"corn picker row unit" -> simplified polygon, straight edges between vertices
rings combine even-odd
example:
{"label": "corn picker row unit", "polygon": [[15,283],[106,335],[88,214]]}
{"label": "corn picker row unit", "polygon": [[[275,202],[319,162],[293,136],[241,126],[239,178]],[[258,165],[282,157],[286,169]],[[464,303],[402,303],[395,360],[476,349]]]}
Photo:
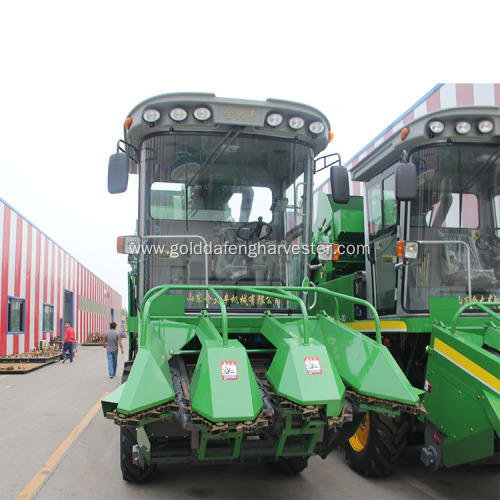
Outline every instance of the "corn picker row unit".
{"label": "corn picker row unit", "polygon": [[[313,230],[313,243],[330,249],[334,260],[321,262],[313,255],[314,274],[312,280],[318,287],[364,299],[374,305],[381,319],[383,341],[414,386],[425,390],[423,403],[429,415],[419,418],[426,425],[421,460],[432,469],[480,461],[498,462],[498,438],[500,431],[500,156],[500,119],[498,107],[472,106],[436,111],[414,120],[399,132],[376,143],[377,147],[351,168],[352,180],[364,182],[364,199],[355,195],[343,205],[327,194],[317,194],[317,221]],[[366,475],[384,475],[392,470],[405,443],[405,435],[414,439],[420,426],[415,418],[400,417],[389,419],[380,413],[370,411],[347,445],[347,457],[355,468]],[[345,324],[367,335],[374,331],[373,315],[370,309],[342,298],[339,302],[340,317]],[[314,311],[323,310],[337,318],[333,305],[324,295],[319,295]],[[390,433],[395,437],[390,446],[380,436]],[[366,251],[341,253],[349,247]]]}
{"label": "corn picker row unit", "polygon": [[[121,386],[102,401],[103,413],[121,428],[121,467],[124,480],[139,482],[150,475],[157,463],[192,463],[268,462],[275,471],[291,474],[304,470],[311,455],[318,454],[324,458],[353,434],[368,409],[390,416],[421,413],[420,392],[412,387],[383,343],[377,313],[368,302],[333,291],[308,286],[311,266],[312,187],[316,155],[326,147],[330,139],[329,122],[319,111],[301,104],[275,100],[261,102],[218,98],[211,94],[170,94],[149,99],[133,109],[125,123],[125,136],[109,163],[108,188],[111,193],[125,192],[130,172],[139,175],[139,211],[137,235],[118,239],[119,252],[129,254],[129,313],[130,351]],[[371,309],[375,323],[373,339],[338,321],[338,299]],[[335,154],[322,164],[335,170],[341,179],[336,186],[340,201],[348,194],[348,176]],[[321,295],[333,310],[333,317],[319,310],[313,315],[309,312]]]}

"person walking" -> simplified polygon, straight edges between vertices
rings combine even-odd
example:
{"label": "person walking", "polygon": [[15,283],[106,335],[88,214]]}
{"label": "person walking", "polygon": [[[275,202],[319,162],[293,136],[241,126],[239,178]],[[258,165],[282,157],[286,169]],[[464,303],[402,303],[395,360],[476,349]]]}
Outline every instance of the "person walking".
{"label": "person walking", "polygon": [[69,358],[71,363],[73,363],[74,353],[73,351],[75,339],[75,332],[71,325],[68,320],[65,324],[64,343],[63,341],[62,355],[63,363],[67,360],[66,351],[69,351]]}
{"label": "person walking", "polygon": [[111,322],[110,325],[110,329],[105,334],[103,342],[103,347],[106,349],[108,362],[108,369],[110,378],[113,378],[116,374],[117,366],[118,350],[119,346],[123,355],[124,351],[123,347],[119,332],[117,332],[116,328],[117,326],[115,322]]}

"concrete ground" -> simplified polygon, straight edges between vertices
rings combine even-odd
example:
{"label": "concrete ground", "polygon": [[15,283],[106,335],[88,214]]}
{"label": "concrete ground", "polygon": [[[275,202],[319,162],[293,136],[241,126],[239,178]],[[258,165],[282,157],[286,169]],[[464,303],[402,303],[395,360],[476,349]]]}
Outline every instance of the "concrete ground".
{"label": "concrete ground", "polygon": [[498,466],[463,466],[431,472],[419,462],[419,447],[408,448],[401,467],[393,476],[382,479],[367,479],[359,476],[348,467],[341,452],[334,452],[324,461],[317,457],[311,458],[309,467],[301,474],[290,478],[273,474],[263,465],[242,465],[191,467],[183,465],[161,465],[152,480],[142,484],[130,484],[122,480],[119,464],[119,428],[102,416],[98,403],[102,396],[119,385],[123,360],[119,358],[119,374],[114,380],[108,377],[106,356],[103,347],[79,347],[74,363],[57,363],[24,375],[0,375],[0,498],[49,500],[64,499],[154,499],[158,498],[271,499],[277,498],[323,499],[379,498],[384,499],[421,498],[444,499],[500,498]]}

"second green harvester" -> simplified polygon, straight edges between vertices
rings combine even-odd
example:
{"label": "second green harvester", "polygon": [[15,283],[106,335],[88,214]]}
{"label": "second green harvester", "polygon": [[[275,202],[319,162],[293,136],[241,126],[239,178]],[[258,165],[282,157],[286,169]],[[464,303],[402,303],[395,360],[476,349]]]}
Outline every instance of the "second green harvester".
{"label": "second green harvester", "polygon": [[[404,119],[405,126],[390,133],[386,131],[351,164],[352,179],[362,183],[365,196],[354,196],[339,205],[330,194],[317,193],[318,214],[313,236],[314,243],[336,244],[335,260],[320,263],[313,255],[313,264],[318,265],[312,280],[321,288],[365,299],[374,305],[381,320],[383,341],[413,385],[426,391],[423,402],[428,415],[419,419],[404,417],[390,418],[370,410],[347,446],[347,458],[357,470],[367,475],[385,476],[396,467],[408,437],[413,443],[423,431],[421,459],[432,470],[473,462],[498,462],[500,422],[500,139],[499,107],[475,105],[437,110],[411,120],[416,110],[411,110]],[[346,300],[340,300],[339,318],[348,326],[368,335],[374,335],[375,325],[371,310]],[[336,314],[327,297],[318,295],[317,309]],[[451,88],[438,86],[429,99],[436,103],[435,93],[445,95]]]}

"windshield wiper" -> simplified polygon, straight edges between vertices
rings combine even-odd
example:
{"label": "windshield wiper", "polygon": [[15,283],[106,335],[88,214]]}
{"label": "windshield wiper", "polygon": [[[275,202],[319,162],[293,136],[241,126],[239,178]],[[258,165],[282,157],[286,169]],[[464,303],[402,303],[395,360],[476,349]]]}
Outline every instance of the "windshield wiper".
{"label": "windshield wiper", "polygon": [[219,157],[234,141],[239,135],[243,129],[243,127],[236,127],[231,128],[215,148],[211,152],[203,163],[198,171],[193,176],[190,181],[186,183],[186,188],[193,185],[214,163]]}
{"label": "windshield wiper", "polygon": [[472,187],[477,180],[477,179],[483,172],[487,168],[497,160],[500,155],[500,146],[490,155],[488,159],[484,161],[482,165],[481,164],[476,172],[471,176],[470,180],[467,184],[463,186],[461,191],[464,192]]}

